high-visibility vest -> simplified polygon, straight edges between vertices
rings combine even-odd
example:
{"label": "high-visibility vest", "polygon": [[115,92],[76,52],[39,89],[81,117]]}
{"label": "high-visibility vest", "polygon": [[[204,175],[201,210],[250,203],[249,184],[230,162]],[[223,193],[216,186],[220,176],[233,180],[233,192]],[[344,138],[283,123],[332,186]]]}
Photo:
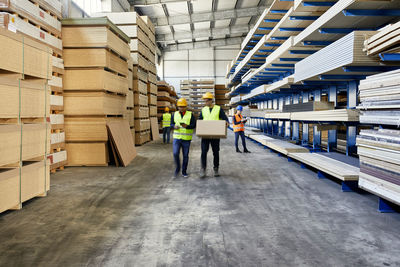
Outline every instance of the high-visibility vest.
{"label": "high-visibility vest", "polygon": [[162,119],[162,128],[170,127],[171,125],[171,119],[172,115],[169,113],[164,113]]}
{"label": "high-visibility vest", "polygon": [[215,104],[210,113],[210,108],[207,106],[202,109],[202,112],[203,120],[220,120],[219,115],[220,117],[220,106],[216,105]]}
{"label": "high-visibility vest", "polygon": [[[188,141],[192,140],[192,136],[194,131],[193,129],[187,129],[182,127],[178,127],[180,128],[174,130],[173,138],[176,139],[186,140]],[[190,123],[192,116],[192,112],[188,111],[186,111],[185,115],[182,117],[179,111],[174,112],[174,121],[175,125],[180,126],[181,122],[187,125],[190,125]]]}
{"label": "high-visibility vest", "polygon": [[[233,124],[233,128],[234,132],[238,132],[243,131],[245,130],[244,125],[245,124],[241,122],[238,124]],[[243,116],[241,115],[235,114],[235,121],[237,122],[242,120]]]}

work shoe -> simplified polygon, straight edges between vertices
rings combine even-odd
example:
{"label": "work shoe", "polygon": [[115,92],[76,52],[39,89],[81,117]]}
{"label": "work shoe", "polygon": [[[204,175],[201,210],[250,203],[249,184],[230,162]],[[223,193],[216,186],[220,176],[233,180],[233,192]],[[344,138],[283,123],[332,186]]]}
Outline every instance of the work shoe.
{"label": "work shoe", "polygon": [[201,178],[205,178],[206,176],[206,169],[201,169],[200,179]]}
{"label": "work shoe", "polygon": [[245,149],[244,152],[245,153],[251,153],[249,150]]}
{"label": "work shoe", "polygon": [[185,178],[188,178],[190,176],[187,174],[183,174],[181,175]]}
{"label": "work shoe", "polygon": [[178,178],[179,173],[175,172],[173,176],[174,179]]}
{"label": "work shoe", "polygon": [[238,153],[243,153],[238,149],[236,149],[237,154]]}
{"label": "work shoe", "polygon": [[214,168],[214,177],[219,177],[220,176],[218,168]]}

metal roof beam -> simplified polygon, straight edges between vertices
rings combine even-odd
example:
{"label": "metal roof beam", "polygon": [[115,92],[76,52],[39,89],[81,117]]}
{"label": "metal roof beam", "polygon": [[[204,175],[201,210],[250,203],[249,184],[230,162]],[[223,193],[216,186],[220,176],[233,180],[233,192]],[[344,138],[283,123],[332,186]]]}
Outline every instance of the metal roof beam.
{"label": "metal roof beam", "polygon": [[227,35],[236,34],[241,33],[239,34],[247,33],[252,27],[252,25],[240,25],[236,26],[220,28],[205,29],[183,32],[176,32],[173,34],[169,34],[157,35],[156,40],[161,42],[187,39],[198,38],[212,37],[213,38],[223,38]]}
{"label": "metal roof beam", "polygon": [[197,49],[214,47],[225,46],[241,44],[244,38],[242,37],[233,37],[235,38],[230,38],[218,39],[207,41],[201,41],[186,43],[169,45],[164,48],[163,47],[163,52],[177,51],[186,50]]}
{"label": "metal roof beam", "polygon": [[134,6],[141,5],[150,5],[165,4],[170,3],[185,2],[189,2],[192,0],[129,0],[130,4]]}
{"label": "metal roof beam", "polygon": [[256,7],[241,9],[236,9],[210,12],[194,13],[190,15],[181,15],[168,17],[160,17],[154,18],[154,23],[156,27],[166,26],[170,26],[183,24],[187,24],[199,22],[204,22],[220,20],[231,19],[243,17],[250,17],[262,14],[266,7],[262,6],[260,7]]}

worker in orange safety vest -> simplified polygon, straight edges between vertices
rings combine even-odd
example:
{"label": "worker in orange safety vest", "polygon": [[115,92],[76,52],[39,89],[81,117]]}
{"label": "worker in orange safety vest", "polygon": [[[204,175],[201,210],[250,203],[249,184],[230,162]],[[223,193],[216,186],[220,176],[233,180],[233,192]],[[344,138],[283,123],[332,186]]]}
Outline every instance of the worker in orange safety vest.
{"label": "worker in orange safety vest", "polygon": [[244,108],[240,105],[236,108],[237,111],[233,119],[233,130],[235,134],[235,142],[236,152],[238,153],[242,153],[239,149],[238,145],[239,137],[241,137],[244,151],[244,153],[249,153],[251,152],[247,149],[246,144],[244,132],[245,130],[245,126],[244,126],[247,121],[247,119],[243,119],[242,113],[243,109]]}

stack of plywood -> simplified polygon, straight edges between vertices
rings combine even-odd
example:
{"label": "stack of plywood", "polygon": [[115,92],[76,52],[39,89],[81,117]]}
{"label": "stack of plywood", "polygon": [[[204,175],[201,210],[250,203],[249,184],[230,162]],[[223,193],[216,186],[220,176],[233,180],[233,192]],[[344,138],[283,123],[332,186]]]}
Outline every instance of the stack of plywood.
{"label": "stack of plywood", "polygon": [[[164,81],[160,81],[156,83],[158,87],[157,102],[158,113],[157,116],[159,121],[161,122],[161,118],[165,111],[166,106],[167,107],[169,108],[171,113],[172,113],[177,110],[176,109],[176,93],[173,87],[166,82]],[[161,125],[159,126],[160,130],[162,129]]]}
{"label": "stack of plywood", "polygon": [[215,94],[216,104],[220,106],[224,110],[226,114],[228,114],[229,108],[229,98],[226,97],[226,94],[229,93],[229,89],[224,85],[215,85]]}
{"label": "stack of plywood", "polygon": [[364,42],[364,49],[368,55],[375,55],[381,53],[389,53],[400,54],[400,21],[396,23],[388,26],[383,29],[376,34],[369,38]]}
{"label": "stack of plywood", "polygon": [[182,80],[180,84],[180,95],[181,97],[187,99],[188,101],[190,97],[190,93],[189,80]]}
{"label": "stack of plywood", "polygon": [[63,25],[62,31],[63,37],[65,73],[64,78],[64,106],[67,149],[69,166],[103,166],[108,165],[108,137],[106,123],[111,120],[122,120],[126,111],[127,95],[129,90],[128,79],[129,74],[128,61],[130,57],[129,44],[129,38],[106,18],[87,18],[85,19],[66,19],[62,21]]}
{"label": "stack of plywood", "polygon": [[133,79],[133,59],[129,57],[128,62],[128,89],[126,100],[126,110],[124,116],[124,118],[128,121],[133,139],[134,141],[135,139],[135,126],[134,128],[135,122],[134,100]]}
{"label": "stack of plywood", "polygon": [[398,130],[378,129],[380,130],[362,130],[357,138],[358,153],[360,160],[360,168],[359,187],[388,200],[400,205],[400,131]]}
{"label": "stack of plywood", "polygon": [[98,13],[93,16],[100,17],[106,17],[118,27],[123,32],[130,38],[130,54],[133,61],[133,84],[132,84],[134,95],[134,114],[135,144],[140,145],[150,141],[150,117],[157,117],[157,74],[155,62],[156,47],[155,38],[155,28],[148,17],[144,16],[140,16],[135,12],[115,12],[111,13]]}
{"label": "stack of plywood", "polygon": [[400,71],[396,70],[367,77],[367,79],[360,81],[359,89],[360,93],[360,104],[358,108],[361,109],[360,122],[364,123],[382,125],[389,125],[400,126]]}
{"label": "stack of plywood", "polygon": [[54,159],[50,167],[52,171],[63,168],[67,161],[67,155],[65,151],[65,144],[63,123],[55,124],[57,116],[61,122],[63,114],[63,81],[62,77],[64,73],[62,54],[61,25],[61,2],[58,0],[39,0],[35,1],[23,0],[2,0],[0,3],[0,25],[7,28],[12,31],[20,33],[44,44],[50,48],[53,52],[53,57],[52,61],[53,65],[52,72],[49,78],[50,80],[48,84],[51,90],[50,105],[50,111],[51,131],[52,137],[58,136],[51,139],[51,153]]}
{"label": "stack of plywood", "polygon": [[189,100],[189,105],[193,112],[196,116],[199,116],[202,108],[203,108],[205,104],[203,99],[202,98],[203,95],[207,92],[209,92],[215,95],[215,81],[213,80],[189,80],[189,95],[190,93]]}
{"label": "stack of plywood", "polygon": [[50,188],[50,161],[48,157],[50,150],[50,127],[47,122],[50,111],[50,92],[47,84],[51,77],[52,65],[52,50],[45,45],[19,34],[0,28],[0,164],[0,212],[11,209],[20,209],[23,202],[38,196],[45,196]]}

